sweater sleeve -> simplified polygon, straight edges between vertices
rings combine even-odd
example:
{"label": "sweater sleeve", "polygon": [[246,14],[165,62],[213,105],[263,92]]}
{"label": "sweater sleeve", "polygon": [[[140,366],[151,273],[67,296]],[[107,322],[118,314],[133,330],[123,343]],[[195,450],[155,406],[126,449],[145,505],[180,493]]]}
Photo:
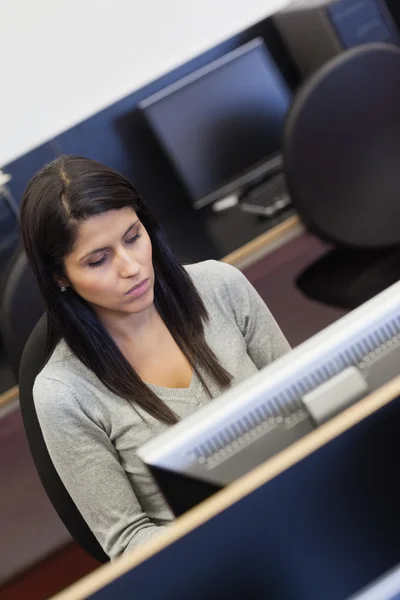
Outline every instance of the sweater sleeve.
{"label": "sweater sleeve", "polygon": [[80,405],[71,387],[57,380],[41,377],[35,381],[34,397],[37,414],[47,448],[53,463],[61,479],[83,517],[103,548],[106,554],[113,558],[128,550],[132,549],[165,528],[154,525],[142,510],[129,480],[118,459],[117,453],[106,432],[88,416]]}
{"label": "sweater sleeve", "polygon": [[257,368],[261,369],[277,359],[290,350],[290,346],[268,308],[263,300],[241,271],[230,265],[223,264],[224,277],[231,305],[237,324],[247,344],[247,352]]}

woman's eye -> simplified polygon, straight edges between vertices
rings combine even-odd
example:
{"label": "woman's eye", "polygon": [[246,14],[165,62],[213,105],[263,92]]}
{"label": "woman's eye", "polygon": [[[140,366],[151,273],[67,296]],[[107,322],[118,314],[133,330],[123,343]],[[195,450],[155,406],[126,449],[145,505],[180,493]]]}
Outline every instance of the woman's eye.
{"label": "woman's eye", "polygon": [[[107,254],[97,261],[92,262],[87,265],[91,268],[95,268],[99,267],[105,263],[107,259]],[[131,245],[135,243],[141,236],[141,235],[142,234],[138,233],[132,237],[128,239],[123,242],[127,245]]]}
{"label": "woman's eye", "polygon": [[101,266],[106,260],[106,256],[103,256],[102,258],[97,261],[90,263],[87,265],[91,268],[95,268]]}
{"label": "woman's eye", "polygon": [[138,232],[136,235],[128,239],[127,239],[125,243],[129,245],[135,243],[141,236]]}

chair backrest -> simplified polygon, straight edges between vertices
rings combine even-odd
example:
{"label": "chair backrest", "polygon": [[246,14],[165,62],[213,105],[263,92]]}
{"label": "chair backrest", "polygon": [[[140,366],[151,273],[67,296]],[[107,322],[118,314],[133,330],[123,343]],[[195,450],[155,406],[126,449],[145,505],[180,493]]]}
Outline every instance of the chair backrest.
{"label": "chair backrest", "polygon": [[23,250],[19,249],[14,256],[7,270],[7,276],[4,282],[0,300],[1,328],[4,352],[7,361],[11,368],[16,379],[18,379],[19,367],[24,347],[34,327],[45,310],[44,302],[35,279],[28,263],[26,255]]}
{"label": "chair backrest", "polygon": [[10,270],[20,251],[20,246],[19,241],[17,237],[12,235],[3,237],[0,229],[0,240],[1,238],[0,247],[0,293],[1,295],[8,277]]}
{"label": "chair backrest", "polygon": [[33,460],[44,488],[54,508],[74,540],[90,555],[101,563],[108,562],[108,558],[76,506],[60,478],[53,464],[45,443],[35,408],[33,397],[33,387],[36,377],[43,367],[44,363],[47,329],[47,318],[43,316],[32,331],[24,350],[21,361],[19,379],[19,400],[24,426]]}
{"label": "chair backrest", "polygon": [[400,173],[400,48],[387,44],[368,44],[347,50],[323,66],[306,81],[297,93],[287,117],[284,133],[283,150],[287,180],[295,206],[311,231],[334,245],[364,249],[388,248],[400,245]]}
{"label": "chair backrest", "polygon": [[2,280],[5,268],[7,268],[9,260],[12,258],[13,254],[19,243],[19,232],[17,220],[17,207],[5,189],[0,186],[0,280]]}
{"label": "chair backrest", "polygon": [[[19,247],[17,252],[15,248],[15,240],[6,239],[0,243],[0,351],[2,359],[3,357],[3,347],[2,334],[3,327],[1,310],[2,306],[2,301],[8,276],[14,262],[19,253]],[[2,240],[2,233],[0,227],[0,237]]]}

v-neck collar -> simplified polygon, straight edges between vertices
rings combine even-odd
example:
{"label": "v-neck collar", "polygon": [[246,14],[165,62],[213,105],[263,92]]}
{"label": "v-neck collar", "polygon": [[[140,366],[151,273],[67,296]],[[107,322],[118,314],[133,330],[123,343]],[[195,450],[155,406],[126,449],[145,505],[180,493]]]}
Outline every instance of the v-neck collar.
{"label": "v-neck collar", "polygon": [[195,392],[198,388],[201,382],[195,370],[193,370],[192,377],[191,381],[188,387],[184,388],[170,388],[156,385],[146,382],[146,385],[158,396],[162,398],[174,398],[187,399],[192,398]]}

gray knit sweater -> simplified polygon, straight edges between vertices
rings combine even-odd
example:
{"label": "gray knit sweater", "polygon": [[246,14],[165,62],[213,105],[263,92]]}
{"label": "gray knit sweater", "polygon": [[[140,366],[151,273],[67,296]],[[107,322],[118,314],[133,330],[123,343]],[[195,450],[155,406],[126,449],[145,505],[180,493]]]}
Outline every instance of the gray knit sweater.
{"label": "gray knit sweater", "polygon": [[[54,465],[75,503],[107,554],[112,558],[144,542],[172,520],[173,516],[146,468],[136,456],[136,449],[145,442],[165,430],[167,426],[146,415],[146,421],[140,417],[141,410],[132,406],[128,401],[111,393],[71,352],[64,342],[60,342],[49,361],[36,379],[34,387],[34,401],[46,444]],[[241,272],[231,266],[214,261],[207,261],[186,267],[211,317],[205,328],[206,341],[226,370],[233,376],[232,386],[270,363],[288,350],[289,346],[263,301]],[[195,374],[188,389],[171,389],[150,385],[151,389],[170,406],[179,417],[185,417],[211,400]],[[222,392],[210,377],[204,376],[213,398]]]}

